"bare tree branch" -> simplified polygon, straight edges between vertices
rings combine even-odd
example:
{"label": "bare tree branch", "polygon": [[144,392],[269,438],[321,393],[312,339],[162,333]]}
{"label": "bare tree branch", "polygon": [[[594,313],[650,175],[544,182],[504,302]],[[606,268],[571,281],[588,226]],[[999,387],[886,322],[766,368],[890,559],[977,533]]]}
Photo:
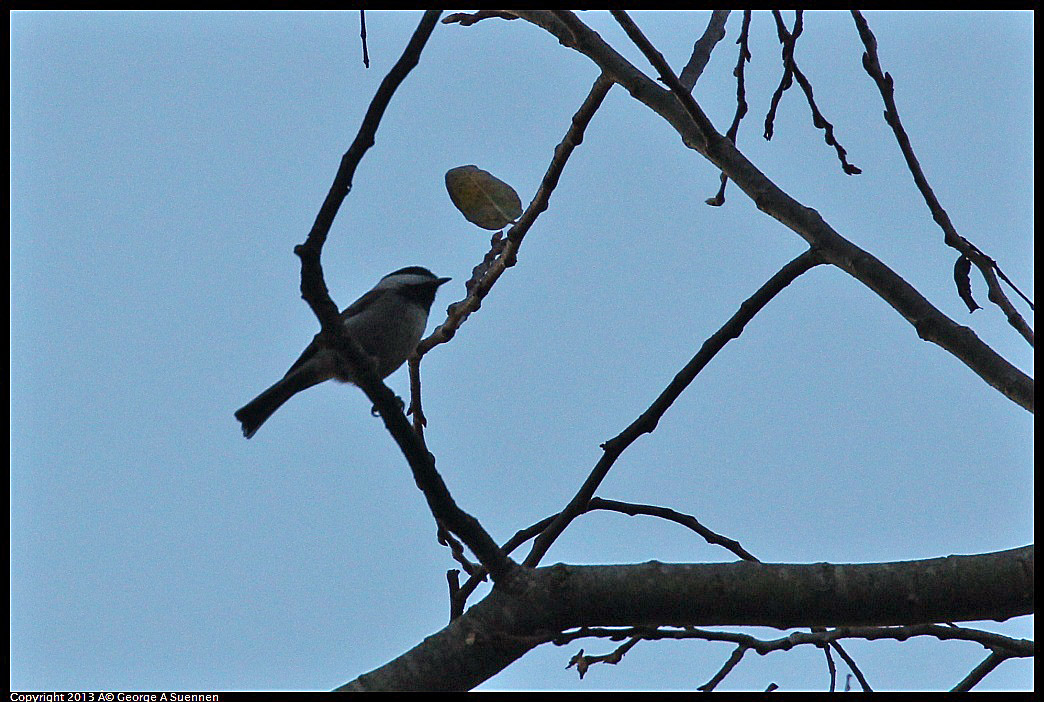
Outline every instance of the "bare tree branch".
{"label": "bare tree branch", "polygon": [[567,161],[576,147],[582,143],[585,130],[612,85],[612,81],[600,75],[595,81],[588,95],[572,119],[570,127],[555,151],[552,160],[532,201],[515,224],[508,231],[506,240],[494,239],[504,244],[496,249],[496,254],[490,264],[481,269],[481,275],[475,276],[468,284],[469,293],[465,299],[452,305],[446,320],[418,345],[417,353],[420,357],[437,345],[449,341],[469,315],[481,306],[481,302],[506,268],[514,266],[517,260],[517,253],[523,239],[539,215],[547,209],[550,198],[558,183]]}
{"label": "bare tree branch", "polygon": [[[653,561],[636,565],[591,566],[564,565],[518,570],[520,585],[510,592],[498,587],[450,624],[398,658],[340,688],[344,690],[418,690],[469,689],[492,676],[540,643],[570,641],[568,630],[597,631],[599,627],[629,627],[612,631],[622,637],[692,638],[697,626],[767,626],[786,629],[801,626],[842,627],[814,633],[798,632],[770,642],[734,632],[704,631],[700,638],[743,644],[761,653],[805,644],[820,645],[846,638],[905,640],[913,635],[973,641],[1021,656],[1033,655],[1033,643],[963,628],[909,622],[972,621],[1030,614],[1034,608],[1033,546],[993,553],[878,564],[766,564],[746,562],[707,564],[666,564]],[[664,626],[687,627],[668,631]]]}
{"label": "bare tree branch", "polygon": [[484,19],[495,18],[510,20],[518,19],[518,17],[511,13],[506,11],[494,10],[480,10],[471,14],[463,13],[456,13],[449,15],[442,20],[442,23],[447,24],[456,23],[466,27],[474,24]]}
{"label": "bare tree branch", "polygon": [[663,415],[697,375],[728,342],[738,337],[747,323],[772,299],[799,276],[821,262],[816,252],[809,250],[794,259],[774,275],[753,295],[740,305],[739,309],[721,328],[705,341],[701,348],[649,407],[620,434],[602,445],[603,455],[572,500],[536,540],[523,564],[535,566],[562,532],[575,517],[583,512],[617,458],[641,435],[653,431]]}
{"label": "bare tree branch", "polygon": [[[990,300],[1002,309],[1010,325],[1014,328],[1033,346],[1034,340],[1033,331],[1014,307],[1004,293],[997,278],[998,273],[1011,284],[1001,271],[996,262],[959,234],[932,189],[915,154],[909,137],[902,124],[894,97],[894,83],[891,75],[883,72],[878,56],[876,39],[859,10],[851,10],[857,29],[866,50],[863,55],[863,66],[878,87],[885,105],[884,119],[892,129],[911,174],[933,217],[944,233],[944,242],[959,252],[962,258],[975,264],[987,282]],[[1028,302],[1027,298],[1015,287],[1016,292]],[[970,312],[975,308],[969,303]]]}
{"label": "bare tree branch", "polygon": [[[749,29],[751,18],[751,10],[744,10],[743,20],[739,37],[736,42],[739,46],[737,64],[732,74],[737,78],[737,105],[732,122],[724,136],[736,145],[740,123],[748,111],[748,107],[745,97],[745,63],[749,62],[752,57],[749,48]],[[723,171],[720,177],[720,186],[716,195],[706,200],[706,204],[713,206],[722,206],[725,201],[725,191],[728,178]]]}
{"label": "bare tree branch", "polygon": [[582,649],[574,656],[570,660],[566,668],[576,667],[582,680],[586,672],[591,665],[599,663],[606,663],[614,665],[618,664],[626,653],[642,639],[636,636],[631,638],[612,652],[608,654],[595,656],[584,655],[584,650]]}
{"label": "bare tree branch", "polygon": [[847,152],[834,136],[833,126],[822,114],[815,102],[811,83],[799,68],[794,55],[797,39],[803,28],[803,10],[795,10],[795,22],[793,31],[788,31],[779,10],[771,10],[776,23],[777,33],[782,46],[784,72],[780,83],[772,97],[770,109],[766,117],[764,135],[767,141],[771,139],[773,130],[773,122],[777,106],[782,95],[792,84],[793,80],[796,79],[805,96],[813,117],[813,126],[824,131],[824,141],[834,147],[844,173],[854,175],[861,173],[861,169],[847,161]]}
{"label": "bare tree branch", "polygon": [[408,422],[393,392],[377,377],[371,360],[344,327],[337,307],[330,297],[324,279],[320,260],[323,245],[339,208],[349,191],[357,165],[374,141],[381,118],[395,91],[419,60],[420,54],[436,24],[441,11],[426,11],[402,55],[383,80],[371,102],[355,140],[343,157],[334,181],[305,242],[294,249],[302,265],[302,295],[321,322],[323,339],[343,356],[350,366],[359,386],[373,403],[409,463],[416,481],[437,520],[461,538],[489,571],[495,580],[505,578],[515,566],[475,519],[457,506],[435,467],[434,460]]}
{"label": "bare tree branch", "polygon": [[845,639],[905,641],[912,637],[928,636],[943,640],[955,640],[977,643],[987,648],[997,648],[1004,657],[1032,657],[1035,653],[1035,641],[1018,639],[978,629],[936,624],[915,624],[895,626],[845,626],[834,628],[822,628],[815,632],[795,632],[776,639],[761,639],[745,633],[704,629],[692,626],[682,628],[648,627],[581,627],[548,640],[561,647],[581,638],[604,638],[615,641],[634,637],[650,640],[699,640],[734,643],[747,648],[761,655],[777,651],[787,651],[799,645],[814,645],[819,647]]}
{"label": "bare tree branch", "polygon": [[972,330],[956,323],[936,308],[905,280],[872,255],[841,236],[816,211],[801,204],[778,187],[738,151],[733,144],[716,132],[692,97],[681,86],[661,57],[657,63],[669,90],[665,90],[638,70],[571,13],[519,10],[519,16],[549,31],[562,43],[583,53],[633,96],[666,119],[682,136],[683,143],[703,154],[751,197],[756,206],[795,232],[821,253],[826,262],[836,266],[864,284],[888,303],[912,325],[920,338],[936,344],[959,359],[990,385],[1027,411],[1034,412],[1034,384],[1032,379],[979,339]]}
{"label": "bare tree branch", "polygon": [[743,645],[739,645],[733,651],[728,659],[723,665],[707,683],[697,688],[700,692],[708,692],[713,691],[718,684],[734,669],[742,659],[745,654],[750,648]]}
{"label": "bare tree branch", "polygon": [[950,691],[955,692],[964,692],[969,691],[991,672],[1003,662],[1012,657],[1012,655],[995,651],[991,651],[989,655],[981,662],[959,683]]}
{"label": "bare tree branch", "polygon": [[[872,692],[872,689],[861,670],[852,657],[836,641],[831,643],[834,648],[846,663],[860,684],[863,692]],[[847,690],[847,681],[846,683],[846,692]]]}
{"label": "bare tree branch", "polygon": [[547,209],[551,195],[556,187],[570,155],[582,143],[585,130],[613,83],[601,75],[594,83],[583,103],[573,117],[569,129],[557,147],[533,200],[504,239],[499,232],[493,237],[491,249],[482,263],[474,269],[472,277],[465,285],[468,293],[465,299],[450,306],[446,320],[427,337],[420,342],[409,360],[411,396],[410,412],[414,418],[414,428],[423,441],[423,428],[426,423],[422,408],[420,370],[420,359],[435,346],[449,341],[472,312],[480,308],[482,301],[505,270],[515,265],[518,251],[523,239],[539,215]]}
{"label": "bare tree branch", "polygon": [[[716,533],[704,526],[692,516],[681,513],[669,508],[650,505],[644,505],[604,499],[596,496],[589,501],[582,513],[587,513],[598,510],[615,511],[632,516],[639,515],[659,517],[682,525],[698,533],[710,544],[722,546],[744,560],[760,562],[736,541]],[[539,535],[559,516],[555,514],[545,518],[526,528],[519,531],[501,547],[509,555],[516,549],[527,541]],[[467,599],[485,578],[484,568],[470,573],[469,580],[462,586],[456,589],[453,594],[456,601],[450,605],[455,617],[463,612]]]}
{"label": "bare tree branch", "polygon": [[[925,624],[921,625],[882,627],[844,627],[833,629],[821,629],[811,634],[799,632],[773,640],[759,639],[748,634],[701,629],[696,627],[670,628],[627,627],[623,628],[582,627],[550,639],[555,645],[563,646],[582,638],[603,638],[615,641],[628,639],[628,650],[637,640],[702,640],[714,642],[729,642],[737,644],[729,658],[718,672],[706,683],[697,689],[710,692],[733,670],[748,650],[763,655],[778,651],[788,651],[800,645],[833,646],[843,639],[884,640],[904,641],[912,637],[929,636],[942,640],[959,640],[978,643],[994,650],[963,680],[951,691],[968,691],[1003,661],[1015,657],[1032,657],[1035,653],[1035,642],[1003,636],[976,629]],[[587,665],[599,662],[620,662],[616,652],[603,656],[583,656],[582,648],[579,655]],[[860,672],[856,672],[864,692],[872,691]],[[834,688],[833,673],[831,679],[831,692]]]}
{"label": "bare tree branch", "polygon": [[689,60],[679,75],[679,80],[686,89],[691,92],[702,73],[716,44],[725,37],[725,25],[731,10],[713,10],[709,21],[703,35],[696,42]]}
{"label": "bare tree branch", "polygon": [[655,516],[681,525],[697,533],[710,544],[719,545],[727,549],[744,560],[755,562],[761,562],[751,554],[736,541],[716,533],[701,524],[695,517],[681,513],[669,508],[650,505],[637,504],[605,499],[597,496],[590,500],[585,511],[606,510],[618,512],[632,516],[638,515]]}
{"label": "bare tree branch", "polygon": [[362,49],[362,59],[365,68],[369,68],[370,63],[369,59],[367,43],[367,36],[365,20],[365,10],[359,10],[360,20],[360,38]]}
{"label": "bare tree branch", "polygon": [[[947,349],[1011,399],[1033,411],[1033,381],[995,354],[970,331],[946,318],[886,266],[833,231],[815,212],[792,200],[751,165],[728,138],[718,134],[687,88],[624,12],[613,13],[670,88],[665,91],[614,52],[570,12],[517,11],[593,59],[603,69],[558,149],[530,206],[505,237],[497,236],[468,286],[468,297],[453,307],[410,364],[416,428],[411,428],[389,389],[374,374],[367,357],[344,330],[323,280],[319,256],[331,223],[349,189],[357,162],[372,143],[382,113],[396,87],[414,65],[440,13],[428,10],[402,57],[382,84],[305,243],[295,249],[302,262],[302,294],[322,323],[324,341],[345,356],[406,457],[440,527],[440,538],[472,577],[461,587],[456,569],[448,572],[452,623],[397,659],[346,685],[341,689],[468,689],[502,669],[536,645],[570,636],[560,632],[577,627],[585,633],[612,626],[613,640],[630,639],[608,655],[573,657],[578,668],[597,662],[617,663],[640,639],[701,638],[737,643],[731,658],[706,687],[715,687],[750,648],[763,653],[811,644],[825,649],[833,690],[837,675],[829,647],[835,647],[869,689],[854,663],[838,646],[840,638],[897,639],[920,636],[978,641],[992,652],[965,680],[969,688],[1007,657],[1033,655],[1033,643],[959,627],[909,623],[1006,617],[1033,612],[1033,553],[1031,547],[992,554],[873,565],[788,565],[759,563],[737,543],[709,531],[692,517],[665,508],[600,499],[594,494],[617,457],[641,435],[653,431],[661,417],[715,354],[786,285],[819,263],[828,262],[845,270],[879,294],[912,323],[920,336]],[[513,266],[523,237],[547,205],[565,163],[614,81],[670,121],[688,146],[698,150],[754,199],[758,206],[805,238],[811,248],[769,279],[701,349],[643,414],[618,436],[602,445],[603,456],[564,511],[516,534],[502,550],[476,520],[455,505],[423,442],[418,359],[429,349],[450,339],[507,267]],[[552,544],[575,517],[594,508],[657,516],[683,525],[728,548],[748,562],[720,564],[644,564],[625,566],[558,566],[535,568]],[[722,28],[729,11],[716,11],[682,76],[695,82]],[[814,628],[771,641],[694,628],[726,624]],[[464,613],[464,601],[487,570],[498,585],[486,598]],[[522,569],[507,554],[529,538],[536,539]],[[445,18],[466,25],[491,16],[505,17],[501,10]],[[792,70],[793,41],[800,32],[800,14],[793,34],[788,34]],[[481,567],[466,559],[461,541],[478,557]],[[808,85],[806,96],[818,116]]]}

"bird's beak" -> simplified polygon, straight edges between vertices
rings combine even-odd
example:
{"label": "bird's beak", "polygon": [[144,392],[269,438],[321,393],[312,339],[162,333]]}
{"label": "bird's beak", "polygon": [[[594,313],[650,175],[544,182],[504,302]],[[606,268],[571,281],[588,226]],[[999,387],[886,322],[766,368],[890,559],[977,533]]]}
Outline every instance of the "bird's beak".
{"label": "bird's beak", "polygon": [[438,287],[445,283],[453,279],[449,277],[441,277],[443,278],[438,278],[436,279]]}

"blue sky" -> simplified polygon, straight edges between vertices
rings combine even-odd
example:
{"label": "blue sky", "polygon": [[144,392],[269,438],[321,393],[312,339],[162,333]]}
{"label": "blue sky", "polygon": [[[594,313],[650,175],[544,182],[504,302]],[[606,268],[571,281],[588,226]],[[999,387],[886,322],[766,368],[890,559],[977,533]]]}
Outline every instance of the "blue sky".
{"label": "blue sky", "polygon": [[[447,623],[446,570],[455,566],[396,447],[357,389],[326,383],[292,399],[248,443],[232,412],[283,374],[318,328],[301,297],[294,245],[303,241],[372,94],[417,24],[418,12],[368,12],[370,69],[361,66],[357,13],[17,13],[11,14],[11,685],[13,689],[330,689],[398,655]],[[772,562],[873,562],[1000,550],[1032,542],[1032,418],[950,355],[918,338],[912,327],[863,285],[823,265],[784,290],[698,377],[655,430],[627,450],[598,492],[605,498],[672,506]],[[428,443],[456,500],[499,540],[563,507],[601,454],[597,446],[631,422],[739,304],[805,245],[729,185],[725,207],[707,207],[719,175],[659,118],[617,87],[609,93],[512,268],[453,340],[428,354],[423,365]],[[322,259],[333,300],[345,307],[391,269],[418,264],[455,279],[438,294],[429,327],[434,328],[488,248],[489,235],[464,221],[444,191],[445,170],[474,163],[512,184],[527,203],[598,71],[588,60],[526,22],[490,20],[469,28],[439,24],[419,64],[395,96],[332,231]],[[796,57],[860,176],[844,176],[795,88],[783,97],[771,143],[760,136],[781,63],[771,15],[754,15],[741,150],[778,185],[901,274],[938,307],[1030,374],[1033,352],[972,282],[983,309],[970,316],[953,289],[953,262],[883,120],[880,96],[860,66],[861,44],[847,13],[807,13]],[[1032,292],[1032,15],[1028,13],[868,13],[904,122],[930,181],[959,231],[996,260],[1021,289]],[[617,666],[595,666],[581,682],[565,665],[578,648],[604,654],[615,644],[587,640],[565,648],[541,647],[485,684],[482,689],[691,689],[712,677],[732,648],[704,642],[642,643]],[[575,522],[544,562],[729,561],[733,557],[673,524],[595,513]],[[847,644],[875,689],[940,689],[956,684],[986,653],[974,644],[919,640]],[[820,652],[798,650],[745,659],[719,689],[825,689],[828,677]],[[738,12],[693,93],[720,131],[733,118]],[[683,65],[709,13],[639,12],[632,16],[677,70]],[[1032,689],[1032,663],[1010,660],[980,689]],[[606,14],[581,15],[642,70],[649,67]],[[1031,638],[1031,617],[983,627]],[[409,391],[405,368],[387,380],[401,396]]]}

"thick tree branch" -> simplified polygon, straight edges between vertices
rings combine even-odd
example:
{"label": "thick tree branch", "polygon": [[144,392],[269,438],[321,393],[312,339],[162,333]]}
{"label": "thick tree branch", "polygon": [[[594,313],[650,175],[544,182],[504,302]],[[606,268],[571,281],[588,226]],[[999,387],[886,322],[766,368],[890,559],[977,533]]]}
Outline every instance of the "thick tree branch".
{"label": "thick tree branch", "polygon": [[[725,548],[743,560],[759,561],[736,541],[716,533],[704,526],[694,517],[669,508],[651,505],[637,504],[605,499],[595,496],[587,504],[583,511],[585,513],[601,510],[618,512],[630,516],[642,515],[656,517],[679,524],[697,533],[708,543]],[[470,576],[464,585],[453,588],[451,594],[451,617],[456,617],[463,613],[467,598],[486,577],[484,569],[473,571],[464,566]],[[525,542],[540,535],[559,515],[551,515],[526,528],[519,531],[501,547],[508,556]]]}
{"label": "thick tree branch", "polygon": [[[558,565],[519,572],[520,586],[511,593],[497,589],[447,626],[395,660],[343,686],[340,690],[468,690],[500,671],[531,648],[561,636],[557,632],[583,627],[702,627],[706,626],[845,627],[849,629],[789,634],[789,645],[808,643],[822,644],[845,637],[896,638],[888,629],[860,630],[852,628],[902,625],[905,634],[968,639],[964,630],[941,626],[917,627],[941,621],[972,621],[1009,618],[1034,612],[1033,546],[994,553],[877,564],[764,564],[745,562],[706,564],[669,564],[654,562],[631,565],[599,566]],[[1031,645],[992,634],[986,643],[1032,653]],[[724,641],[747,635],[716,632]],[[761,645],[749,636],[739,643]]]}
{"label": "thick tree branch", "polygon": [[879,260],[840,235],[814,209],[804,206],[775,185],[726,139],[715,131],[691,95],[684,91],[667,66],[661,76],[671,89],[666,91],[637,69],[571,13],[519,10],[518,15],[552,33],[561,43],[582,53],[637,99],[662,116],[677,130],[685,144],[703,154],[745,192],[759,208],[795,232],[821,253],[825,261],[850,274],[882,298],[913,326],[920,338],[936,344],[956,357],[990,385],[1027,411],[1034,412],[1034,381],[984,343],[971,329],[956,323],[936,308],[905,280]]}

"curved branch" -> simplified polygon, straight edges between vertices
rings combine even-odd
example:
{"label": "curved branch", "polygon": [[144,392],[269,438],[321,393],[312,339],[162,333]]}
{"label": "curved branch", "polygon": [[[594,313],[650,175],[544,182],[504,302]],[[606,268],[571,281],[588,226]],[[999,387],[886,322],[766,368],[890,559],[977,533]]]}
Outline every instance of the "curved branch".
{"label": "curved branch", "polygon": [[519,10],[517,15],[551,32],[561,43],[582,53],[637,99],[660,115],[677,130],[686,145],[700,152],[744,191],[759,208],[795,232],[821,253],[825,261],[843,270],[875,292],[911,324],[921,338],[936,344],[956,357],[989,384],[1024,409],[1034,412],[1034,384],[1032,379],[997,353],[970,329],[953,321],[934,306],[903,278],[871,254],[841,236],[814,209],[804,206],[781,189],[751,163],[732,143],[717,132],[693,98],[682,88],[666,63],[651,56],[671,90],[663,89],[602,40],[600,36],[569,12]]}
{"label": "curved branch", "polygon": [[496,580],[506,578],[516,566],[501,550],[477,520],[458,507],[435,467],[434,457],[427,451],[420,436],[412,429],[394,394],[376,375],[372,362],[344,327],[337,305],[331,299],[324,280],[321,264],[322,249],[335,216],[348,193],[358,164],[373,142],[380,120],[395,91],[419,60],[420,54],[435,26],[441,11],[429,10],[424,15],[400,58],[383,80],[371,102],[357,136],[344,156],[329,192],[304,243],[294,248],[301,261],[302,295],[322,324],[322,338],[349,363],[360,387],[378,410],[387,428],[409,463],[415,479],[436,519],[464,541]]}

